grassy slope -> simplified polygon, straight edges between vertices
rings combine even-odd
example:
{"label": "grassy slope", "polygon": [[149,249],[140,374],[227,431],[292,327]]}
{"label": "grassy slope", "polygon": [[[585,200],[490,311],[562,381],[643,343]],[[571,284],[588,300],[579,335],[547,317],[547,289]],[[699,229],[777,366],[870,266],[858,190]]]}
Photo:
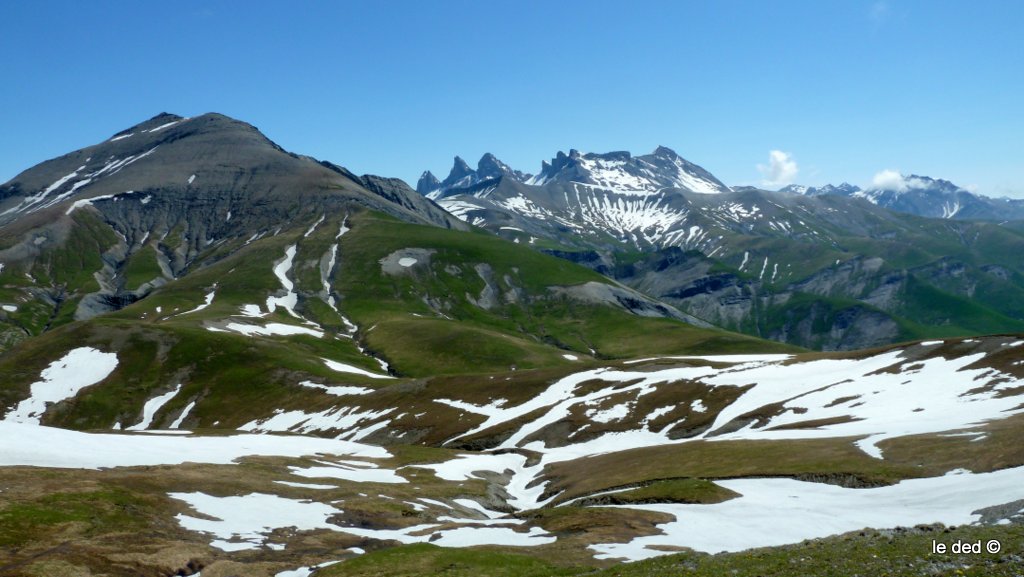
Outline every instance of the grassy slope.
{"label": "grassy slope", "polygon": [[[598,570],[565,564],[558,559],[542,561],[527,553],[511,553],[490,548],[444,549],[430,545],[404,546],[372,553],[316,572],[313,577],[362,577],[446,575],[476,577],[587,575],[593,577],[718,577],[724,575],[740,577],[873,576],[908,577],[951,575],[975,577],[1017,577],[1023,560],[1020,553],[1024,548],[1024,527],[1016,525],[1000,527],[957,527],[927,526],[883,532],[871,530],[822,539],[810,540],[796,545],[714,555],[681,553]],[[991,539],[999,540],[1002,548],[998,554],[976,554],[932,553],[932,540],[950,546],[957,541],[986,544]]]}
{"label": "grassy slope", "polygon": [[[81,429],[138,423],[143,402],[182,383],[182,391],[158,413],[155,424],[168,423],[190,402],[198,401],[189,421],[192,426],[235,427],[279,408],[323,409],[323,395],[294,385],[302,380],[379,386],[382,382],[329,370],[320,359],[332,359],[372,371],[381,371],[375,360],[360,353],[352,339],[333,336],[344,332],[344,321],[321,298],[320,262],[335,240],[342,218],[328,219],[307,238],[308,222],[246,246],[214,247],[198,261],[207,263],[118,312],[55,328],[0,357],[0,405],[14,406],[43,369],[67,351],[85,345],[119,353],[119,368],[100,386],[91,388],[55,409],[46,422]],[[548,287],[608,281],[590,270],[484,233],[465,233],[402,223],[374,213],[361,213],[348,220],[352,230],[341,238],[334,284],[341,297],[338,307],[362,328],[357,339],[372,353],[389,361],[398,374],[413,377],[504,372],[514,369],[580,366],[562,357],[569,351],[586,360],[592,347],[600,357],[618,358],[650,354],[789,350],[783,346],[728,332],[702,329],[671,320],[639,317],[610,306],[583,303],[554,295]],[[303,324],[280,309],[261,320],[236,316],[244,304],[265,306],[267,296],[284,294],[272,269],[293,243],[298,248],[290,274],[299,295],[298,313],[322,325],[327,336],[251,337],[207,330],[208,325],[226,322]],[[405,247],[435,250],[429,267],[413,267],[408,275],[386,275],[378,261]],[[487,286],[473,266],[487,262],[503,296],[489,311],[469,301]],[[131,284],[146,282],[155,271],[154,249],[142,249],[129,262],[123,273]],[[211,293],[215,295],[211,306],[189,314]],[[424,302],[443,302],[445,319]],[[82,231],[110,239],[90,227]],[[515,301],[503,298],[515,292]]]}
{"label": "grassy slope", "polygon": [[[732,333],[700,329],[675,321],[639,317],[608,306],[586,304],[552,294],[549,287],[610,281],[585,268],[479,232],[468,234],[395,222],[375,215],[366,214],[352,220],[353,231],[342,238],[339,286],[344,299],[339,306],[360,325],[376,327],[366,335],[371,348],[384,352],[398,369],[410,374],[496,370],[539,367],[563,362],[562,353],[587,354],[592,347],[601,356],[618,358],[641,354],[775,349],[780,347]],[[380,273],[380,260],[405,247],[433,249],[429,267],[413,267],[407,275],[393,276]],[[517,292],[523,296],[516,303],[504,300],[488,311],[471,303],[466,295],[476,298],[487,285],[472,267],[480,262],[489,264],[496,284],[505,295]],[[445,319],[423,301],[438,302],[442,313],[458,323]]]}

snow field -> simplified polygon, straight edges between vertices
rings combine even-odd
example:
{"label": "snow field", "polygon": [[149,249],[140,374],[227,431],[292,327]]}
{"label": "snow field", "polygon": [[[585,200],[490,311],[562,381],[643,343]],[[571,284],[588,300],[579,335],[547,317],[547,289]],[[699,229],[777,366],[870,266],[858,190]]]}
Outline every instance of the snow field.
{"label": "snow field", "polygon": [[783,479],[748,479],[717,481],[718,485],[742,494],[738,498],[711,505],[666,504],[630,505],[629,508],[667,513],[676,517],[675,521],[657,526],[663,534],[635,538],[627,543],[590,545],[600,559],[621,558],[632,561],[671,553],[656,546],[684,546],[709,553],[782,545],[868,528],[880,528],[937,523],[960,525],[977,521],[979,517],[974,511],[1024,498],[1024,466],[990,473],[976,474],[971,473],[951,474],[941,477],[907,480],[892,486],[862,489],[852,489],[826,484]]}

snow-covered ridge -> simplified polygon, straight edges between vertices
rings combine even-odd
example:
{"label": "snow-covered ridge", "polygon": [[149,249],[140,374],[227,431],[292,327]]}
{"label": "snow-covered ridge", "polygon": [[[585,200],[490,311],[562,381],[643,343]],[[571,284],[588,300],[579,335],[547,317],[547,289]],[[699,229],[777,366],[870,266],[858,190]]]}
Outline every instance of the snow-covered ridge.
{"label": "snow-covered ridge", "polygon": [[687,161],[668,148],[660,147],[651,154],[634,157],[627,152],[614,152],[605,154],[581,153],[572,149],[568,155],[561,152],[549,163],[544,163],[540,174],[526,181],[528,185],[543,186],[554,181],[575,182],[627,195],[650,195],[665,189],[681,189],[703,194],[716,194],[729,191],[727,187],[702,168]]}

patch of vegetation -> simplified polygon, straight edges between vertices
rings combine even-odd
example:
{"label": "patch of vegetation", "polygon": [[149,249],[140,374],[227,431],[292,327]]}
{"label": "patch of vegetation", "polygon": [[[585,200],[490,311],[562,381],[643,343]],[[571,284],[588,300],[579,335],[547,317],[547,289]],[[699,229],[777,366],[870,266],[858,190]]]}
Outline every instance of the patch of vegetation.
{"label": "patch of vegetation", "polygon": [[162,272],[158,263],[156,250],[151,245],[147,245],[131,255],[124,267],[122,273],[125,283],[124,288],[127,290],[136,290],[143,284],[161,276]]}
{"label": "patch of vegetation", "polygon": [[62,531],[69,531],[73,534],[87,537],[101,534],[129,532],[145,526],[145,520],[136,513],[148,506],[145,499],[120,488],[108,488],[96,491],[55,493],[43,496],[33,501],[13,503],[0,509],[0,547],[19,547],[46,538],[52,538],[53,534]]}
{"label": "patch of vegetation", "polygon": [[519,553],[506,552],[494,547],[472,548],[443,548],[428,544],[415,544],[376,551],[326,568],[316,572],[316,577],[407,577],[433,575],[442,575],[450,577],[552,577],[576,575],[581,574],[579,569],[561,568],[551,563]]}
{"label": "patch of vegetation", "polygon": [[722,502],[740,496],[735,492],[704,479],[682,478],[657,480],[634,489],[609,494],[583,500],[587,503],[619,505],[650,503],[675,503],[710,504]]}

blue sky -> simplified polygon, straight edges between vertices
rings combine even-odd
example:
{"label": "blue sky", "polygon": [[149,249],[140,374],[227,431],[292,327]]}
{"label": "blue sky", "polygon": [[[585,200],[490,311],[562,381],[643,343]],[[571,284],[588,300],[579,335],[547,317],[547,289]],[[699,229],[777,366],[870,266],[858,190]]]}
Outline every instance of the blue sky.
{"label": "blue sky", "polygon": [[0,79],[0,182],[45,159],[91,144],[163,111],[189,116],[215,111],[250,122],[286,149],[342,164],[355,172],[397,176],[412,182],[427,168],[444,178],[456,153],[473,164],[487,150],[518,169],[533,172],[559,150],[651,152],[657,145],[669,146],[729,184],[838,183],[870,184],[874,175],[886,169],[945,178],[993,196],[1024,196],[1024,2],[879,1],[535,2],[437,0],[354,2],[0,2]]}

